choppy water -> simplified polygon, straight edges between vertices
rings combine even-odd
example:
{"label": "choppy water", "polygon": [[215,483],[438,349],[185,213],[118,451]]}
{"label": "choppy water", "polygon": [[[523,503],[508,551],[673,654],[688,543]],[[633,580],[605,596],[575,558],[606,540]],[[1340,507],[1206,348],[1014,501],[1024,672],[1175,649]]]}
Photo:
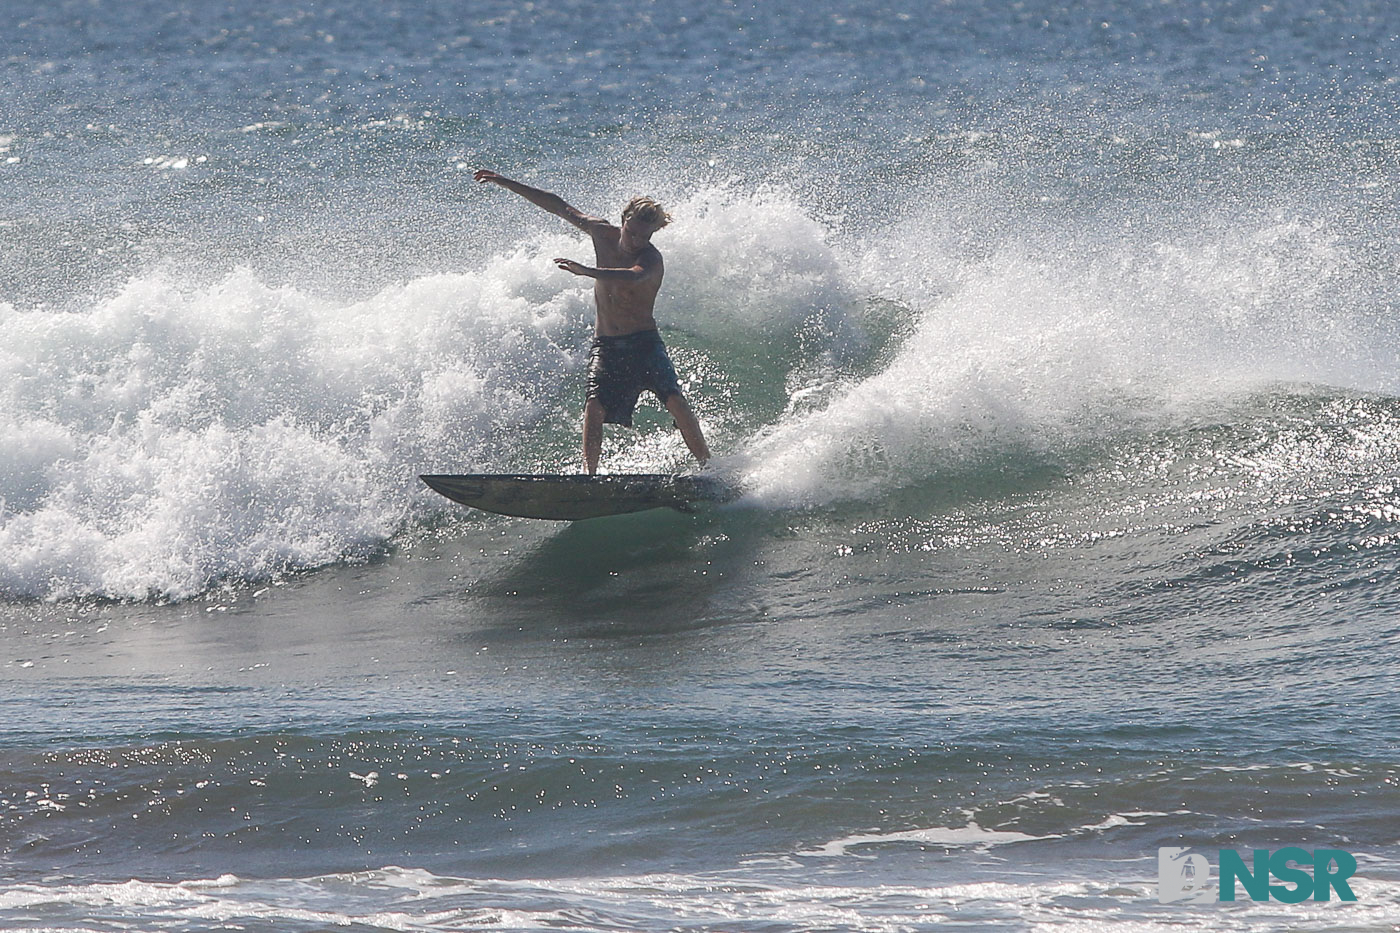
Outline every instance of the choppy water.
{"label": "choppy water", "polygon": [[[0,10],[5,87],[0,118],[0,665],[0,925],[10,929],[841,929],[1010,928],[1391,929],[1400,916],[1400,670],[1396,204],[1399,17],[1388,4],[980,5],[352,4],[76,4]],[[573,230],[502,191],[470,183],[479,165],[521,177],[600,214],[645,191],[670,205],[660,323],[723,471],[747,488],[741,502],[692,516],[657,512],[567,526],[475,516],[420,487],[417,472],[572,471],[592,303],[587,287],[548,261],[588,253]],[[1159,905],[1156,848],[1344,848],[1359,860],[1355,904]],[[688,455],[658,407],[643,407],[637,432],[608,434],[606,469],[684,470]]]}

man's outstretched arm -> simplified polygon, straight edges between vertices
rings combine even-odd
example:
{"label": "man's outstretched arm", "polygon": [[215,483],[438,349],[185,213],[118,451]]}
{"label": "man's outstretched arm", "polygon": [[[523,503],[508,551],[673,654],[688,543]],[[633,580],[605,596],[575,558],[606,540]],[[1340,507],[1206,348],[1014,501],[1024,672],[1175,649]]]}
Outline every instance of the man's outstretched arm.
{"label": "man's outstretched arm", "polygon": [[585,232],[590,232],[600,224],[606,224],[604,220],[584,214],[554,194],[505,177],[493,171],[482,169],[476,172],[474,177],[477,182],[486,183],[494,183],[524,198],[539,207],[564,219]]}
{"label": "man's outstretched arm", "polygon": [[558,268],[576,275],[603,280],[639,282],[658,274],[659,267],[657,263],[643,261],[629,268],[604,268],[592,267],[564,258],[555,258],[554,262]]}

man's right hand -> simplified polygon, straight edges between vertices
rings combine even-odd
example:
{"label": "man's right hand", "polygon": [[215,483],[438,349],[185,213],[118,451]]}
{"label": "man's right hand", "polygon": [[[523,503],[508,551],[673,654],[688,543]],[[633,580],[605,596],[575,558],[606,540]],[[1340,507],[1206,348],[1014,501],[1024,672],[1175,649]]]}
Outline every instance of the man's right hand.
{"label": "man's right hand", "polygon": [[489,169],[477,169],[474,174],[474,179],[479,183],[491,182],[526,199],[538,207],[558,216],[591,235],[597,228],[607,222],[583,214],[555,194],[525,184],[506,177]]}

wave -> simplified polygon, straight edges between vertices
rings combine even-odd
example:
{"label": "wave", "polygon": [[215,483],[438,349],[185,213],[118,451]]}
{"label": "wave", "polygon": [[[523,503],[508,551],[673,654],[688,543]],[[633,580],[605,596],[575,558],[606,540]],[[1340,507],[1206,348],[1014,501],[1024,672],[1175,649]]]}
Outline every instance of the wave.
{"label": "wave", "polygon": [[[548,257],[578,252],[577,236],[530,236],[473,269],[418,277],[356,300],[336,300],[235,269],[213,285],[190,285],[172,270],[144,275],[77,312],[0,305],[0,526],[0,591],[13,598],[184,599],[227,581],[254,581],[380,553],[402,532],[451,508],[418,487],[416,472],[571,471],[592,307],[587,285],[552,268]],[[993,247],[955,237],[947,214],[912,214],[878,229],[847,230],[778,188],[745,193],[728,184],[682,198],[664,244],[672,261],[658,316],[723,468],[741,474],[756,504],[780,507],[867,498],[1006,455],[1047,456],[1124,431],[1188,422],[1223,399],[1271,383],[1324,383],[1380,393],[1394,389],[1395,361],[1367,279],[1344,243],[1323,224],[1283,219],[1174,234],[1171,225],[1112,238],[1094,227],[1071,238],[1049,228],[1008,233]],[[675,470],[689,464],[681,440],[654,415],[639,433],[609,433],[604,465],[614,470]]]}
{"label": "wave", "polygon": [[[547,259],[579,250],[578,239],[561,235],[532,238],[474,270],[420,277],[361,300],[339,301],[267,282],[239,268],[212,286],[188,286],[172,270],[134,278],[113,296],[74,313],[0,305],[0,325],[9,338],[0,353],[0,591],[14,597],[187,598],[229,579],[254,580],[374,554],[407,525],[444,506],[419,488],[416,472],[576,469],[576,422],[593,311],[587,285],[554,269]],[[839,284],[819,226],[785,205],[710,194],[681,207],[694,221],[674,246],[695,259],[675,270],[660,317],[680,335],[673,343],[689,383],[707,398],[704,344],[714,334],[784,330]],[[612,436],[607,454],[614,468],[677,469],[684,461],[684,447],[643,434]],[[727,412],[710,401],[701,413],[719,423]],[[714,314],[685,314],[696,306]],[[739,225],[746,236],[725,235]]]}
{"label": "wave", "polygon": [[914,327],[887,365],[867,377],[847,381],[819,408],[772,425],[752,446],[749,476],[760,502],[786,506],[875,497],[942,472],[975,470],[1008,457],[1054,461],[1077,447],[1103,442],[1125,432],[1186,428],[1239,415],[1228,410],[1240,399],[1263,392],[1340,391],[1391,394],[1397,390],[1395,344],[1375,279],[1326,223],[1265,217],[1211,231],[1163,225],[1111,239],[1094,229],[1068,237],[1059,230],[1026,230],[1006,239],[980,259],[970,256],[930,284],[928,270],[948,267],[948,239],[916,222],[861,258],[863,291],[882,290],[908,305]]}
{"label": "wave", "polygon": [[163,275],[137,280],[84,314],[0,308],[8,343],[0,355],[4,377],[6,460],[0,497],[0,586],[9,593],[40,596],[185,597],[227,576],[255,577],[366,553],[386,541],[411,512],[413,471],[446,462],[490,461],[498,438],[546,416],[561,373],[577,368],[581,353],[583,297],[569,289],[547,287],[524,254],[502,258],[490,276],[459,274],[423,278],[356,303],[340,304],[264,283],[239,270],[211,289],[187,291]]}

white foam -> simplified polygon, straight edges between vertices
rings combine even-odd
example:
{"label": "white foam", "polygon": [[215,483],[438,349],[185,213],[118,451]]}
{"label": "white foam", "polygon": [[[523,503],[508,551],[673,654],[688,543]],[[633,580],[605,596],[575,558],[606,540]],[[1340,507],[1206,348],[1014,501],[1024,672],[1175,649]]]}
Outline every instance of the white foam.
{"label": "white foam", "polygon": [[[247,270],[235,270],[213,286],[190,286],[174,271],[138,277],[81,313],[0,307],[0,561],[0,593],[42,597],[189,598],[226,579],[255,580],[370,554],[427,510],[448,507],[416,482],[415,473],[577,468],[572,438],[565,461],[545,464],[526,433],[573,431],[581,401],[574,397],[592,330],[592,283],[557,270],[549,259],[587,249],[587,242],[561,224],[559,234],[534,235],[470,271],[424,276],[361,300],[340,301],[264,282]],[[718,341],[787,334],[819,306],[846,301],[840,266],[823,227],[775,192],[744,196],[718,189],[679,202],[665,248],[674,257],[658,314],[664,328]],[[655,471],[680,468],[689,458],[675,433],[609,433],[609,468]],[[709,419],[724,421],[724,400],[702,390]],[[687,383],[706,378],[698,366],[681,366]]]}
{"label": "white foam", "polygon": [[6,441],[0,475],[0,589],[13,594],[42,596],[187,597],[226,577],[259,578],[367,553],[390,537],[412,513],[417,491],[413,473],[487,461],[496,442],[548,413],[552,388],[582,364],[586,296],[550,275],[544,258],[522,253],[499,258],[489,273],[432,276],[347,305],[265,285],[243,270],[211,288],[187,290],[163,275],[140,279],[84,314],[0,307],[6,342],[0,349],[0,440]]}
{"label": "white foam", "polygon": [[973,821],[964,827],[940,827],[884,833],[858,834],[834,840],[802,854],[834,857],[848,855],[853,848],[909,843],[928,846],[956,848],[985,848],[1001,845],[1042,840],[1055,837],[1034,836],[1013,831],[985,830]]}
{"label": "white foam", "polygon": [[1387,930],[1393,926],[1396,882],[1364,878],[1351,880],[1359,901],[1297,904],[1239,902],[1229,907],[1162,905],[1157,900],[1154,858],[1120,859],[1017,870],[1013,877],[976,877],[986,871],[954,875],[959,863],[933,867],[927,883],[831,881],[800,873],[800,868],[760,872],[751,868],[693,874],[657,873],[617,876],[506,880],[453,878],[420,870],[393,868],[308,878],[249,880],[232,876],[172,883],[23,884],[0,890],[0,923],[14,919],[56,930],[158,927],[176,931],[206,929],[210,923],[308,924],[420,931],[457,930],[472,927],[531,929],[666,928],[703,925],[880,931],[922,929],[949,922],[964,926],[1046,926],[1078,930],[1233,930],[1250,933],[1281,928]]}
{"label": "white foam", "polygon": [[[340,301],[270,284],[241,269],[211,287],[191,287],[172,272],[142,276],[80,314],[0,306],[0,592],[26,597],[189,597],[226,579],[255,580],[370,554],[430,509],[445,508],[415,482],[415,472],[576,468],[574,453],[542,455],[527,436],[575,430],[578,402],[565,387],[578,384],[592,326],[589,283],[556,270],[548,259],[587,248],[567,231],[528,239],[472,270],[421,277],[358,301]],[[1131,427],[1168,424],[1201,403],[1278,378],[1391,389],[1397,362],[1364,329],[1365,309],[1347,317],[1348,260],[1326,228],[1294,222],[1059,243],[1050,232],[1011,234],[996,246],[967,239],[927,210],[860,245],[782,191],[719,187],[676,200],[664,247],[671,261],[657,316],[670,337],[764,360],[762,385],[727,383],[728,360],[678,353],[718,453],[745,478],[758,504],[793,505],[870,496],[1013,451],[1054,451]],[[902,308],[910,329],[882,370],[856,380],[831,361],[862,342],[861,307],[868,298]],[[606,454],[612,468],[661,471],[685,467],[689,459],[674,433],[610,433]],[[787,412],[753,435],[753,410]]]}
{"label": "white foam", "polygon": [[[721,336],[738,327],[747,335],[773,343],[790,343],[795,329],[815,314],[837,329],[848,324],[847,312],[860,295],[832,241],[832,230],[815,219],[790,194],[774,187],[745,195],[726,187],[703,190],[677,203],[673,211],[678,221],[657,237],[671,259],[667,268],[667,285],[658,300],[658,317],[698,333]],[[763,353],[763,343],[754,348]]]}
{"label": "white foam", "polygon": [[1153,811],[1128,811],[1130,812],[1108,814],[1104,819],[1097,823],[1080,827],[1076,832],[1102,832],[1126,826],[1141,826],[1146,824],[1148,818],[1169,817],[1169,813]]}
{"label": "white foam", "polygon": [[961,243],[946,231],[924,231],[917,221],[876,243],[859,266],[868,293],[895,296],[908,305],[917,324],[890,364],[880,372],[846,386],[824,407],[774,426],[754,443],[749,478],[756,502],[789,505],[868,496],[948,470],[969,467],[1009,452],[1051,453],[1130,429],[1169,427],[1238,394],[1279,383],[1322,383],[1367,391],[1394,391],[1394,352],[1378,350],[1377,325],[1336,237],[1319,224],[1265,220],[1249,226],[1072,237],[1064,231],[1031,231],[1009,237],[995,248]]}

